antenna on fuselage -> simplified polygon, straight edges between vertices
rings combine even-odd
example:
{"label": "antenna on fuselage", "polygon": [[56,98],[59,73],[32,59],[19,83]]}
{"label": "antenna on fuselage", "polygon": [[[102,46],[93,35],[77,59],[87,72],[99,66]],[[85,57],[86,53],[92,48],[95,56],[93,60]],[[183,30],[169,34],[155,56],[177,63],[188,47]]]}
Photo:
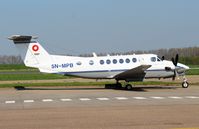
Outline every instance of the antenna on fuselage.
{"label": "antenna on fuselage", "polygon": [[97,55],[94,51],[92,54],[93,54],[93,57],[97,57]]}

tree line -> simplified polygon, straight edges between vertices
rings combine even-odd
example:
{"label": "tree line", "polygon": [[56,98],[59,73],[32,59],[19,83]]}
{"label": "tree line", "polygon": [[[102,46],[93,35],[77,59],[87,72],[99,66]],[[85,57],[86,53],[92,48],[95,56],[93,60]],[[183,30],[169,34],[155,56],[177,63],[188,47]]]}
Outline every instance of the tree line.
{"label": "tree line", "polygon": [[[166,60],[171,60],[172,57],[175,57],[176,54],[179,54],[179,62],[186,64],[197,65],[199,65],[199,47],[190,47],[186,48],[178,48],[162,49],[154,50],[144,51],[138,50],[140,51],[121,52],[115,53],[98,53],[97,56],[105,56],[109,54],[110,55],[122,55],[139,54],[147,54],[149,53],[156,54],[160,57],[164,56]],[[0,56],[0,64],[23,64],[23,61],[19,55],[17,56]],[[94,56],[91,53],[89,54],[84,54],[78,56],[85,57],[89,57]]]}
{"label": "tree line", "polygon": [[5,56],[0,56],[0,64],[23,64],[23,61],[20,56],[9,56],[3,55]]}
{"label": "tree line", "polygon": [[[158,55],[161,58],[163,55],[166,60],[171,60],[171,58],[176,56],[176,54],[179,54],[179,62],[183,63],[184,64],[195,65],[199,65],[199,47],[189,47],[185,48],[177,48],[161,49],[153,50],[143,51],[139,50],[135,51],[124,52],[112,53],[101,53],[97,54],[98,56],[115,55],[122,55],[139,54],[149,54],[149,53]],[[83,57],[89,57],[94,55],[90,54],[82,54],[84,55],[79,55]]]}

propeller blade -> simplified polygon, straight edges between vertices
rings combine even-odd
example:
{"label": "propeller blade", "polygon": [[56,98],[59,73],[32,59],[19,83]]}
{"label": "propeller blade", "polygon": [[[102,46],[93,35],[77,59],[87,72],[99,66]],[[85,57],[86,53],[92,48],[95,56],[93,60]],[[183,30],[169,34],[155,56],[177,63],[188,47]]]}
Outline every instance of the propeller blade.
{"label": "propeller blade", "polygon": [[172,71],[174,72],[174,74],[172,78],[173,82],[175,80],[176,74],[176,70]]}
{"label": "propeller blade", "polygon": [[171,60],[176,67],[179,59],[179,56],[180,55],[176,54],[175,59],[173,56]]}
{"label": "propeller blade", "polygon": [[176,54],[175,61],[175,65],[176,67],[179,59],[179,55],[177,54]]}
{"label": "propeller blade", "polygon": [[172,78],[173,82],[175,80],[175,76],[173,76]]}
{"label": "propeller blade", "polygon": [[[171,60],[175,66],[177,66],[179,58],[179,56],[180,55],[176,54],[175,59],[173,56]],[[177,72],[177,67],[175,67],[174,72],[173,70],[174,74],[172,78],[172,80],[175,80],[176,77],[179,78],[178,71]]]}
{"label": "propeller blade", "polygon": [[166,59],[164,58],[166,57],[162,56],[162,60]]}

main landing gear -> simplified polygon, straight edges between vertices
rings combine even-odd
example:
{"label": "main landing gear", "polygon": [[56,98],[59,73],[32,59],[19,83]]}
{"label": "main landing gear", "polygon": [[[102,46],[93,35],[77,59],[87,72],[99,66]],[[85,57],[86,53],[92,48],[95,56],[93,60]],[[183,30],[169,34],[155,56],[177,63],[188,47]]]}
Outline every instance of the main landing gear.
{"label": "main landing gear", "polygon": [[[122,89],[123,87],[121,83],[118,82],[120,81],[116,81],[116,84],[105,84],[105,88],[108,89]],[[124,86],[125,89],[128,90],[132,90],[133,89],[132,85],[127,82],[126,83]]]}
{"label": "main landing gear", "polygon": [[108,89],[121,89],[122,88],[122,84],[121,83],[118,83],[114,84],[105,84],[105,88]]}
{"label": "main landing gear", "polygon": [[188,88],[189,86],[189,82],[188,84],[187,80],[185,76],[183,76],[182,88]]}
{"label": "main landing gear", "polygon": [[126,84],[125,89],[128,90],[132,90],[133,88],[131,84]]}

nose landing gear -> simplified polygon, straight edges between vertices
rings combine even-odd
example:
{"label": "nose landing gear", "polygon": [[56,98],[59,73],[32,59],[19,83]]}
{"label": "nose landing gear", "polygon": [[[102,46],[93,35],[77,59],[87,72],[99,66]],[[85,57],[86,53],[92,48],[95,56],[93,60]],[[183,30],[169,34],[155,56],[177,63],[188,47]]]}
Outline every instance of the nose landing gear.
{"label": "nose landing gear", "polygon": [[189,82],[188,84],[187,80],[185,76],[183,76],[182,88],[188,88],[189,86]]}

